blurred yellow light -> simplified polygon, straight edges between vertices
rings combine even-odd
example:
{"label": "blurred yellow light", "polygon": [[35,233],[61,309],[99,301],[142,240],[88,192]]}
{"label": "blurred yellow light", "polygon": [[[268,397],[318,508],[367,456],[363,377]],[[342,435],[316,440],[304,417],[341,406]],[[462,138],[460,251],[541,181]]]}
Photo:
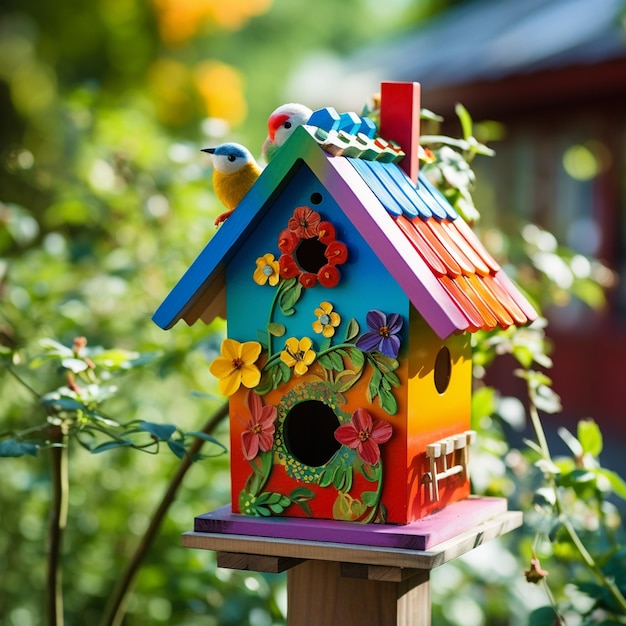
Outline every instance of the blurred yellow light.
{"label": "blurred yellow light", "polygon": [[563,166],[568,175],[577,180],[584,181],[590,180],[597,176],[601,169],[601,165],[600,161],[591,149],[585,145],[578,144],[568,148],[563,156]]}

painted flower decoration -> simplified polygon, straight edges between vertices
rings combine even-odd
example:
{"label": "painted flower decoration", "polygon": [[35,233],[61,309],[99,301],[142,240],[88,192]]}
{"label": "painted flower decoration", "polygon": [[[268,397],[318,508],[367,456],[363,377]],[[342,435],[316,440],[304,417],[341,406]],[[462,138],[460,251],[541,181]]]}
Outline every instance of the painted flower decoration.
{"label": "painted flower decoration", "polygon": [[310,365],[315,361],[316,355],[312,349],[312,342],[310,338],[304,337],[299,340],[294,337],[292,337],[287,340],[285,348],[281,353],[280,358],[289,368],[293,367],[297,375],[305,375]]}
{"label": "painted flower decoration", "polygon": [[234,394],[242,384],[249,389],[259,385],[261,375],[260,371],[255,364],[261,352],[261,343],[251,341],[242,343],[235,340],[227,338],[222,341],[221,355],[213,360],[209,368],[210,372],[219,379],[219,388],[222,395],[230,396]]}
{"label": "painted flower decoration", "polygon": [[277,415],[277,410],[275,406],[271,405],[263,405],[262,401],[260,396],[251,390],[246,396],[246,405],[250,413],[251,417],[241,435],[241,441],[244,458],[249,461],[253,460],[258,454],[260,450],[265,452],[272,449],[275,430],[275,422]]}
{"label": "painted flower decoration", "polygon": [[341,317],[333,309],[333,305],[327,302],[322,302],[319,307],[313,311],[317,318],[312,325],[314,332],[321,334],[326,338],[330,338],[335,334],[335,330],[339,325],[341,321]]}
{"label": "painted flower decoration", "polygon": [[319,225],[321,221],[321,217],[317,212],[306,206],[302,206],[295,209],[293,216],[289,220],[288,225],[288,229],[294,233],[298,238],[307,239],[317,236]]}
{"label": "painted flower decoration", "polygon": [[353,414],[350,422],[339,426],[334,434],[337,441],[342,444],[356,450],[363,461],[374,466],[380,459],[380,452],[379,445],[388,441],[392,435],[392,426],[386,421],[372,418],[369,412],[362,408],[358,408]]}
{"label": "painted flower decoration", "polygon": [[264,285],[269,282],[270,286],[276,286],[280,277],[279,262],[275,260],[274,255],[270,253],[267,253],[256,259],[256,268],[253,275],[254,282],[260,285]]}
{"label": "painted flower decoration", "polygon": [[285,229],[278,236],[278,245],[281,255],[278,261],[280,276],[285,279],[296,278],[306,288],[313,287],[318,283],[329,288],[336,286],[341,278],[337,266],[345,263],[348,258],[348,249],[344,243],[337,240],[335,227],[329,222],[322,220],[320,214],[305,205],[296,208]]}
{"label": "painted flower decoration", "polygon": [[362,335],[356,342],[356,346],[363,351],[368,352],[377,350],[389,358],[397,358],[400,347],[400,338],[398,335],[402,328],[403,324],[403,319],[401,315],[394,313],[387,316],[379,310],[373,310],[368,312],[366,319],[367,324],[370,330]]}

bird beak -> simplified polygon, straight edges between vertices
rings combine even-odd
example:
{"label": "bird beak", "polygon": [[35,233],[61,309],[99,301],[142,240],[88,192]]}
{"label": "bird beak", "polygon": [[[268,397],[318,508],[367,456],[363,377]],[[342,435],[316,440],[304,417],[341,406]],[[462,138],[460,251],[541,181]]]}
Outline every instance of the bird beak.
{"label": "bird beak", "polygon": [[215,148],[205,148],[200,150],[203,152],[206,152],[212,154],[216,153],[215,152]]}

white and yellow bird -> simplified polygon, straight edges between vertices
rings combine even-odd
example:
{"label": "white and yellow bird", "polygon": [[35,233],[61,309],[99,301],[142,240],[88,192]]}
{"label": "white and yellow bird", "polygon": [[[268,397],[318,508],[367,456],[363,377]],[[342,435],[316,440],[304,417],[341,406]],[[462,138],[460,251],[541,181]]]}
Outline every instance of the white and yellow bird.
{"label": "white and yellow bird", "polygon": [[268,135],[262,147],[262,155],[266,163],[269,163],[278,149],[284,144],[297,127],[306,124],[313,112],[310,108],[305,105],[297,103],[289,103],[280,106],[272,112],[268,119]]}
{"label": "white and yellow bird", "polygon": [[212,148],[205,148],[201,150],[210,154],[213,162],[213,185],[215,194],[221,202],[228,210],[217,217],[214,224],[218,226],[230,216],[256,181],[262,171],[252,154],[242,145],[235,143],[225,143]]}

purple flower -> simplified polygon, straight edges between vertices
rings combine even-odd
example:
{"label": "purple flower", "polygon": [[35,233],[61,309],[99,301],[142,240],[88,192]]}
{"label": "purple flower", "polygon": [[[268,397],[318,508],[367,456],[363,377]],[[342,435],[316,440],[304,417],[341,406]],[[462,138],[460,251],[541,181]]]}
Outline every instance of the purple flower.
{"label": "purple flower", "polygon": [[400,339],[398,335],[403,325],[403,320],[402,316],[396,313],[390,314],[388,318],[382,311],[373,310],[367,313],[366,320],[367,324],[370,330],[362,335],[356,342],[356,346],[360,349],[366,352],[377,350],[385,356],[392,358],[397,358],[400,347]]}

